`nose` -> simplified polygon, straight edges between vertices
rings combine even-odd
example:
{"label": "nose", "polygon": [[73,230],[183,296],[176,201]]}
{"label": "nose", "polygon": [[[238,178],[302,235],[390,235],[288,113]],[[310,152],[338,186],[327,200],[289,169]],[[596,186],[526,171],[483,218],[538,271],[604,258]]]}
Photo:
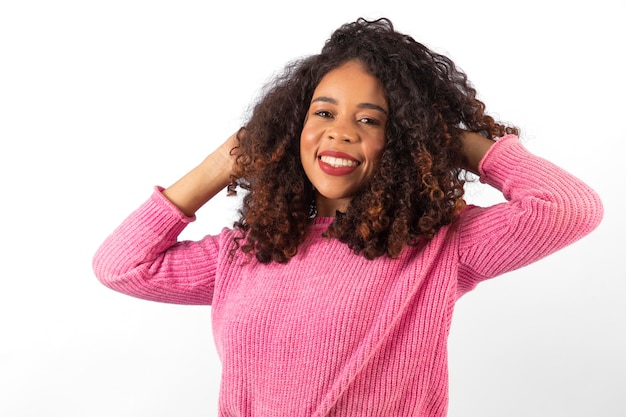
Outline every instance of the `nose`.
{"label": "nose", "polygon": [[337,117],[334,122],[329,128],[328,133],[328,138],[334,140],[346,142],[354,142],[358,140],[358,135],[353,125],[351,120],[347,120],[347,118],[343,118]]}

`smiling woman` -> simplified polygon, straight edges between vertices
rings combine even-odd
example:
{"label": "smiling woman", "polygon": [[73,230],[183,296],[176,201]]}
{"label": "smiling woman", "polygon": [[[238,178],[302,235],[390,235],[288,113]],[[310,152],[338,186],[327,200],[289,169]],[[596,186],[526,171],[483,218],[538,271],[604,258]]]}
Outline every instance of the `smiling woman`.
{"label": "smiling woman", "polygon": [[[433,52],[410,37],[395,31],[387,19],[374,22],[359,21],[337,29],[321,52],[288,65],[283,74],[270,82],[236,141],[226,146],[236,146],[239,157],[233,167],[235,182],[231,185],[256,183],[243,200],[242,217],[234,226],[245,233],[240,248],[261,262],[286,262],[295,255],[306,234],[312,215],[336,217],[323,235],[345,242],[355,253],[371,259],[381,256],[398,257],[405,246],[423,243],[434,236],[440,228],[455,221],[465,206],[462,168],[477,173],[477,164],[495,138],[518,133],[517,127],[500,124],[485,113],[485,105],[476,98],[476,91],[449,58]],[[357,167],[333,167],[319,159],[323,150],[343,152],[344,159],[358,162]],[[332,142],[318,139],[317,150],[305,156],[316,130],[320,136],[325,128],[324,136],[336,137]],[[351,147],[360,149],[358,156],[347,151],[346,134],[356,142]],[[376,150],[371,138],[383,134],[382,149]],[[484,137],[467,135],[468,131],[481,132]],[[171,189],[164,192],[176,204]],[[186,211],[185,204],[177,205]]]}
{"label": "smiling woman", "polygon": [[320,82],[313,94],[313,98],[302,129],[300,151],[304,171],[315,189],[315,204],[318,215],[328,217],[347,210],[350,200],[373,176],[384,148],[387,116],[387,104],[383,88],[379,80],[369,74],[359,61],[350,61],[329,72]]}
{"label": "smiling woman", "polygon": [[[186,175],[166,189],[160,187],[105,240],[93,258],[95,275],[112,289],[144,299],[170,303],[211,305],[214,337],[222,363],[220,416],[446,416],[448,405],[447,343],[455,301],[484,281],[539,260],[590,233],[600,222],[604,211],[599,196],[582,181],[548,161],[530,153],[519,141],[517,128],[505,125],[489,117],[465,75],[448,59],[394,29],[389,20],[358,20],[338,28],[319,53],[292,63],[268,87],[246,124]],[[234,227],[196,241],[178,241],[179,235],[195,217],[195,212],[227,185],[232,193],[239,186],[247,191]],[[480,174],[480,181],[501,191],[508,202],[488,207],[468,206],[463,199],[464,172]]]}

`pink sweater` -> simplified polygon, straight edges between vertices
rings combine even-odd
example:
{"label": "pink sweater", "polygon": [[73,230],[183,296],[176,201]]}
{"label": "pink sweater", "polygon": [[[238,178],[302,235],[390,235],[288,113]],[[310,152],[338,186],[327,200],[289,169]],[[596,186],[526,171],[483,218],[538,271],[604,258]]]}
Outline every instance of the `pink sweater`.
{"label": "pink sweater", "polygon": [[241,263],[242,257],[231,260],[228,255],[235,232],[226,228],[219,236],[209,236],[199,241],[177,242],[177,236],[193,218],[183,216],[158,190],[108,237],[94,257],[93,267],[98,278],[112,289],[144,299],[172,303],[212,305],[213,333],[223,370],[219,404],[219,416],[446,416],[448,397],[447,356],[446,345],[455,301],[482,281],[534,262],[590,233],[602,219],[602,205],[597,195],[585,184],[554,165],[529,153],[514,136],[505,136],[494,145],[480,163],[481,181],[500,189],[508,201],[488,208],[469,206],[462,214],[455,227],[444,227],[422,251],[408,247],[398,260],[383,257],[370,261],[352,253],[344,244],[319,236],[333,218],[317,218],[295,257],[286,264]]}

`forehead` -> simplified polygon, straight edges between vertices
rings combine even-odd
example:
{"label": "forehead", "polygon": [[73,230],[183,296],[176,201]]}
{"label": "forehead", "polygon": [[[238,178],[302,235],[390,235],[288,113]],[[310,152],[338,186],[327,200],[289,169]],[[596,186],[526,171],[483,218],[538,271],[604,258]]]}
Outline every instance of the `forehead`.
{"label": "forehead", "polygon": [[314,92],[314,96],[325,95],[329,94],[333,97],[337,98],[350,96],[355,98],[360,97],[376,101],[380,104],[386,104],[385,92],[382,83],[377,78],[370,74],[364,66],[359,61],[349,61],[330,71],[321,79]]}

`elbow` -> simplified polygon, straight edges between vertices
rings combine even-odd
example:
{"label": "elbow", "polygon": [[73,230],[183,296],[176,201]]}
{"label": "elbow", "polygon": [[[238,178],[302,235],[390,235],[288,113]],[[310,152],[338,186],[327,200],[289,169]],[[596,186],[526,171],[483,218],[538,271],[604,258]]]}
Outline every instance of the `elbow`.
{"label": "elbow", "polygon": [[580,193],[576,203],[577,209],[577,220],[578,226],[583,234],[589,234],[599,226],[604,216],[604,207],[601,198],[594,190],[587,188],[584,193]]}
{"label": "elbow", "polygon": [[111,289],[116,289],[115,283],[119,280],[120,270],[118,262],[115,262],[114,257],[107,253],[106,246],[102,245],[94,255],[92,259],[92,270],[100,283]]}
{"label": "elbow", "polygon": [[557,209],[555,219],[558,219],[555,225],[563,233],[570,236],[571,241],[575,241],[587,235],[597,228],[603,219],[604,213],[604,209],[603,204],[598,194],[593,190],[586,186],[570,194],[568,198],[552,207]]}
{"label": "elbow", "polygon": [[112,275],[106,265],[99,253],[95,253],[97,254],[92,258],[92,270],[95,276],[100,283],[110,288],[113,280]]}

